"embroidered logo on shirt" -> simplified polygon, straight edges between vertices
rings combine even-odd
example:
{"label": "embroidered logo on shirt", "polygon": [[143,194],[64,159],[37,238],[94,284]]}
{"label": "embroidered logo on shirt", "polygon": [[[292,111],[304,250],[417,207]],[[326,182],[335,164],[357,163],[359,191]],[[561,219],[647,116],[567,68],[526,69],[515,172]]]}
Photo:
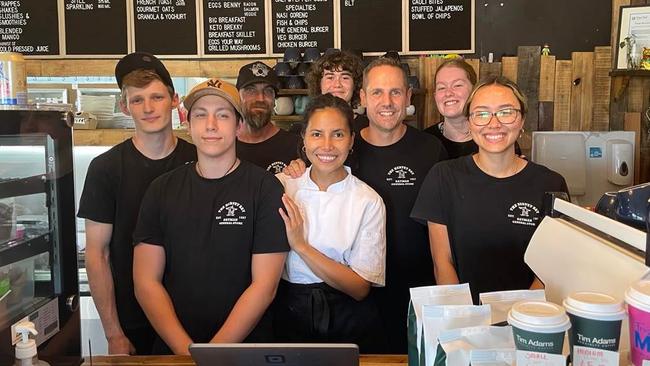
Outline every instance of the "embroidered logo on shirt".
{"label": "embroidered logo on shirt", "polygon": [[511,223],[521,225],[531,226],[535,226],[539,223],[540,217],[540,210],[532,204],[523,202],[518,202],[509,207],[509,211],[507,216],[511,221]]}
{"label": "embroidered logo on shirt", "polygon": [[276,174],[281,173],[286,166],[288,165],[281,161],[277,161],[272,163],[265,169],[268,171],[274,174]]}
{"label": "embroidered logo on shirt", "polygon": [[414,186],[417,179],[413,170],[408,167],[404,166],[396,166],[388,171],[387,175],[386,180],[391,186]]}
{"label": "embroidered logo on shirt", "polygon": [[231,201],[225,204],[218,210],[215,218],[219,225],[243,225],[246,219],[246,210],[240,203]]}

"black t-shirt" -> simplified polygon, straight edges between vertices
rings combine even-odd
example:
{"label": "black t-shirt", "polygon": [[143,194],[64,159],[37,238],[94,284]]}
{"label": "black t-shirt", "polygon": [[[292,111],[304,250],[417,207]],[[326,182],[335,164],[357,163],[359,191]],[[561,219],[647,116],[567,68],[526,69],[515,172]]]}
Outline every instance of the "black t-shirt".
{"label": "black t-shirt", "polygon": [[196,160],[196,147],[180,138],[173,152],[165,158],[157,160],[150,159],[140,153],[133,144],[132,139],[128,139],[93,159],[89,167],[80,201],[78,216],[98,222],[112,224],[113,229],[109,246],[115,298],[119,320],[122,327],[127,329],[136,328],[149,323],[134,297],[132,273],[133,249],[132,238],[142,198],[150,183],[160,175],[188,162]]}
{"label": "black t-shirt", "polygon": [[280,173],[291,161],[298,158],[298,145],[301,137],[296,134],[280,129],[275,135],[264,141],[257,143],[248,143],[237,140],[236,145],[236,149],[237,155],[240,159],[248,161],[274,174]]}
{"label": "black t-shirt", "polygon": [[[164,247],[166,260],[163,283],[172,301],[178,319],[194,342],[207,342],[216,334],[227,318],[236,302],[251,283],[251,260],[253,254],[289,251],[284,224],[278,211],[282,204],[283,187],[275,177],[257,166],[242,160],[240,164],[233,172],[220,179],[204,179],[196,173],[195,164],[188,164],[158,178],[152,183],[143,200],[134,237],[135,244],[142,242]],[[250,336],[256,335],[258,329],[271,330],[258,324],[257,329]]]}
{"label": "black t-shirt", "polygon": [[[456,142],[451,140],[444,136],[441,130],[441,123],[438,123],[423,130],[425,132],[436,136],[442,143],[448,154],[448,159],[454,159],[463,156],[472,155],[478,152],[478,145],[472,140],[461,142]],[[515,142],[515,152],[517,155],[521,155],[521,150],[518,142]]]}
{"label": "black t-shirt", "polygon": [[392,348],[389,352],[406,353],[406,315],[410,296],[408,288],[435,284],[432,261],[429,247],[427,227],[410,218],[410,213],[424,178],[434,164],[446,158],[446,153],[440,141],[407,125],[406,134],[395,144],[380,147],[371,145],[358,135],[355,141],[351,162],[353,174],[364,181],[376,191],[384,200],[387,214],[386,287],[374,290],[379,296],[381,308],[388,327],[388,334]]}
{"label": "black t-shirt", "polygon": [[524,254],[533,233],[543,217],[543,193],[555,191],[568,192],[566,182],[561,175],[543,166],[530,162],[518,173],[508,178],[495,178],[480,170],[471,155],[443,162],[432,168],[423,184],[411,217],[442,224],[447,226],[454,266],[461,283],[469,282],[475,304],[479,293],[529,288],[534,278],[533,272],[524,262]]}

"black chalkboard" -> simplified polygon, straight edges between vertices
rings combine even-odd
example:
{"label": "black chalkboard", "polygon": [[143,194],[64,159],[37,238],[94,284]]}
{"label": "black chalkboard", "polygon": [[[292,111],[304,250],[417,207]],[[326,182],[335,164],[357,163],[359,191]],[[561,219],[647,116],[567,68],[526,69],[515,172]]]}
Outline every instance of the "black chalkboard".
{"label": "black chalkboard", "polygon": [[59,55],[59,37],[57,0],[1,0],[0,5],[0,52],[19,52],[25,55]]}
{"label": "black chalkboard", "polygon": [[402,50],[402,2],[393,0],[340,0],[340,8],[341,48],[351,50],[360,50],[364,52],[384,52],[390,50]]}
{"label": "black chalkboard", "polygon": [[253,54],[266,54],[266,48],[265,11],[264,0],[233,1],[229,0],[203,0],[203,11],[204,53],[208,55]]}
{"label": "black chalkboard", "polygon": [[593,52],[595,46],[610,45],[610,39],[612,0],[546,0],[540,1],[518,0],[481,0],[476,10],[476,54],[469,56],[474,58],[487,57],[492,52],[496,61],[503,56],[517,56],[517,46],[550,44],[551,54],[562,60],[570,59],[572,51]]}
{"label": "black chalkboard", "polygon": [[408,0],[408,15],[409,51],[415,52],[434,51],[455,51],[467,53],[473,49],[472,38],[472,12],[473,0]]}
{"label": "black chalkboard", "polygon": [[122,0],[64,0],[64,13],[66,48],[66,54],[71,55],[119,55],[128,53],[127,14],[126,1]]}
{"label": "black chalkboard", "polygon": [[333,0],[272,0],[272,31],[273,53],[279,54],[289,47],[297,47],[301,49],[315,47],[321,50],[334,47],[334,25]]}
{"label": "black chalkboard", "polygon": [[194,0],[133,0],[133,8],[135,43],[135,51],[143,51],[158,55],[198,55],[197,42],[196,9],[196,4]]}

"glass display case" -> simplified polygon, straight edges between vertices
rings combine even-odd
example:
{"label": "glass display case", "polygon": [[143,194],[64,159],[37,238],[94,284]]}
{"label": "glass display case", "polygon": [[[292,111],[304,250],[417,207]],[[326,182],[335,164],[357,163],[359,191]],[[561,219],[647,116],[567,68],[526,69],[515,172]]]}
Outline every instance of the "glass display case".
{"label": "glass display case", "polygon": [[39,357],[53,365],[77,365],[81,363],[80,352],[77,263],[76,252],[73,167],[72,162],[72,111],[65,107],[26,107],[0,106],[0,365],[12,365],[16,338],[12,326],[22,320],[29,320],[35,323],[38,334],[35,339],[39,348]]}

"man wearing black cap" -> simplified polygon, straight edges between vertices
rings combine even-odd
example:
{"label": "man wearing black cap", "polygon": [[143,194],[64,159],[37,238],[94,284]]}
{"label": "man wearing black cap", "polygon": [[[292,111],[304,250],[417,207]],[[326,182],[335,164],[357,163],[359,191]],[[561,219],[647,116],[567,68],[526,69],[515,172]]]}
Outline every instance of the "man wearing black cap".
{"label": "man wearing black cap", "polygon": [[244,66],[240,69],[236,85],[240,95],[245,123],[238,137],[236,148],[238,157],[251,162],[275,174],[281,172],[287,164],[298,157],[298,148],[299,136],[280,129],[271,122],[271,117],[273,112],[275,97],[279,89],[279,80],[274,70],[265,64],[258,61]]}
{"label": "man wearing black cap", "polygon": [[115,74],[117,83],[121,90],[120,107],[123,113],[133,118],[135,125],[135,135],[94,159],[89,167],[80,202],[78,216],[86,219],[86,246],[85,261],[91,293],[101,319],[110,354],[150,354],[155,334],[134,296],[132,271],[133,251],[132,238],[142,197],[150,183],[158,176],[196,158],[196,150],[194,146],[174,136],[171,129],[172,113],[178,102],[170,74],[160,60],[151,54],[137,52],[125,56],[116,64]]}

